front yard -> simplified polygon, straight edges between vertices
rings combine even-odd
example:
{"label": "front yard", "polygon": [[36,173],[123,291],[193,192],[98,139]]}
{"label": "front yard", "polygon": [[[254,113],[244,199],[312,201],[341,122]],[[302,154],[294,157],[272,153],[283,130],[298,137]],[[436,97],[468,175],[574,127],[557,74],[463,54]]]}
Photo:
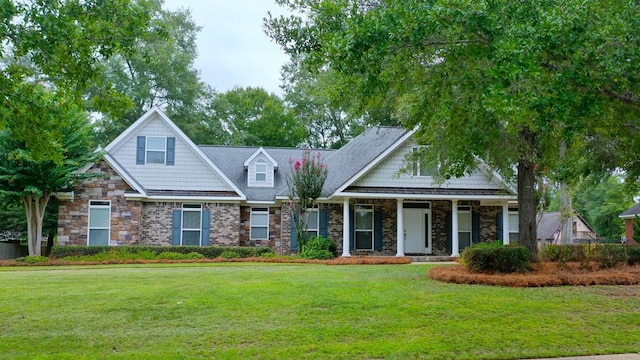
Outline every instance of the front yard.
{"label": "front yard", "polygon": [[305,264],[273,264],[223,263],[219,264],[165,264],[52,267],[0,267],[0,359],[210,359],[300,359],[507,359],[633,352],[640,348],[640,286],[614,286],[519,288],[447,284],[431,280],[426,275],[431,265],[382,265],[336,266]]}

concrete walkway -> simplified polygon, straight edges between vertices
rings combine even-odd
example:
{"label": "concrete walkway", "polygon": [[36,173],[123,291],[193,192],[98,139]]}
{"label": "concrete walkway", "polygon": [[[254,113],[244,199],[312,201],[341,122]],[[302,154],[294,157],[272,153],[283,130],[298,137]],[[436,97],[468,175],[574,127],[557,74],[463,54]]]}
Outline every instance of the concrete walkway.
{"label": "concrete walkway", "polygon": [[583,356],[569,357],[556,358],[534,359],[522,359],[525,360],[640,360],[640,353],[635,353],[633,354],[626,354],[604,355]]}

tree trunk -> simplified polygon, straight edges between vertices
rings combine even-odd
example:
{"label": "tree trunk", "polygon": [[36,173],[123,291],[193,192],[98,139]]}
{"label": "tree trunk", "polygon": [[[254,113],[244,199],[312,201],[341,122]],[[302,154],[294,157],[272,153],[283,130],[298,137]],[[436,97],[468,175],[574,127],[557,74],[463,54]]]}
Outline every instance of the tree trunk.
{"label": "tree trunk", "polygon": [[27,231],[29,256],[40,256],[41,254],[42,230],[46,206],[51,196],[51,193],[47,193],[41,197],[37,197],[32,194],[27,195],[23,200],[25,207],[27,222]]}
{"label": "tree trunk", "polygon": [[565,183],[561,183],[559,192],[560,198],[560,220],[561,226],[560,243],[563,245],[573,244],[573,211],[571,199],[569,186]]}
{"label": "tree trunk", "polygon": [[[534,190],[535,178],[534,163],[531,159],[535,157],[531,154],[528,156],[524,156],[518,163],[517,170],[519,218],[519,242],[530,250],[530,261],[537,262],[538,258],[536,215],[535,188]],[[525,130],[522,134],[529,148],[533,153],[535,148],[535,134]]]}

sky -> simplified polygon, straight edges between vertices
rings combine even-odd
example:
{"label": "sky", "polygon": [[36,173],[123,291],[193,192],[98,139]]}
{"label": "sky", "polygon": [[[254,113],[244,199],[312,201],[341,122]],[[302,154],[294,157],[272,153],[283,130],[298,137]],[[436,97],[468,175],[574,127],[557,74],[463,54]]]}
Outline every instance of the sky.
{"label": "sky", "polygon": [[220,92],[224,92],[236,86],[247,87],[261,87],[272,93],[281,95],[280,84],[280,70],[283,64],[287,62],[288,58],[278,45],[263,32],[263,19],[270,10],[274,14],[280,14],[284,11],[271,0],[165,0],[164,9],[173,10],[181,7],[191,9],[191,17],[198,26],[202,27],[197,39],[198,57],[195,62],[195,68],[200,71],[201,80]]}

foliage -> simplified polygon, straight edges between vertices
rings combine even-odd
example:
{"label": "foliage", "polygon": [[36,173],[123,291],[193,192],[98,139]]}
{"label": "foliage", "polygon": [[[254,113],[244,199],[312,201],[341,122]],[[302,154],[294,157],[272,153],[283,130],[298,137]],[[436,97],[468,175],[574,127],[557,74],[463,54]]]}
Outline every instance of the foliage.
{"label": "foliage", "polygon": [[16,262],[22,262],[30,264],[42,263],[50,261],[49,260],[49,258],[45,256],[41,256],[37,255],[35,256],[30,256],[20,257],[15,259]]}
{"label": "foliage", "polygon": [[231,259],[240,258],[240,256],[237,252],[227,250],[229,251],[225,251],[218,256],[225,259]]}
{"label": "foliage", "polygon": [[477,272],[486,272],[490,273],[495,272],[505,273],[524,272],[530,270],[528,249],[522,246],[506,246],[500,241],[496,241],[489,243],[483,243],[475,244],[465,249],[461,255],[461,263],[466,266],[469,270]]}
{"label": "foliage", "polygon": [[207,247],[185,246],[164,247],[152,246],[121,246],[117,247],[105,246],[54,246],[52,250],[51,256],[58,259],[65,259],[71,256],[90,256],[112,251],[115,249],[122,253],[129,253],[133,254],[150,251],[159,254],[165,252],[184,254],[196,253],[204,255],[204,257],[211,259],[218,257],[225,251],[232,251],[238,253],[242,258],[255,257],[259,257],[263,254],[273,254],[273,249],[266,247],[219,247],[215,246]]}
{"label": "foliage", "polygon": [[415,137],[419,143],[431,146],[426,161],[438,166],[444,178],[462,176],[476,167],[478,158],[511,180],[517,168],[520,238],[534,257],[537,253],[534,186],[536,178],[542,175],[564,183],[584,171],[595,171],[594,167],[632,169],[640,170],[634,155],[640,147],[639,133],[640,83],[636,78],[640,68],[640,39],[635,31],[640,25],[640,9],[632,2],[599,3],[570,0],[562,2],[466,1],[405,1],[277,0],[296,15],[267,18],[267,33],[291,55],[301,57],[305,67],[316,71],[330,69],[335,72],[335,95],[355,98],[355,111],[362,113],[388,107],[397,121],[407,128],[416,130]]}
{"label": "foliage", "polygon": [[201,259],[206,258],[202,254],[194,252],[188,253],[187,254],[172,252],[164,252],[157,254],[156,259],[179,260],[184,260]]}
{"label": "foliage", "polygon": [[112,247],[107,251],[101,252],[89,255],[66,256],[61,260],[75,262],[96,262],[111,261],[134,260],[152,260],[157,258],[158,253],[149,248],[130,249],[119,247]]}
{"label": "foliage", "polygon": [[623,245],[619,244],[607,244],[603,245],[599,245],[597,248],[597,255],[600,262],[600,266],[603,268],[611,268],[616,266],[622,264],[626,263],[628,259],[627,251],[627,247]]}
{"label": "foliage", "polygon": [[319,152],[313,152],[310,150],[305,150],[301,160],[296,160],[290,159],[291,167],[291,171],[286,180],[289,192],[289,199],[291,203],[292,216],[297,233],[299,243],[302,248],[308,240],[308,222],[305,216],[309,210],[315,207],[316,201],[321,195],[324,184],[328,174],[328,169],[326,165],[322,160],[322,154]]}
{"label": "foliage", "polygon": [[640,216],[639,216],[636,214],[634,219],[632,220],[633,232],[634,235],[633,236],[635,241],[639,243],[640,243]]}
{"label": "foliage", "polygon": [[219,119],[224,127],[229,131],[230,145],[295,147],[301,144],[307,136],[304,126],[298,122],[293,113],[285,107],[284,103],[277,95],[269,93],[262,88],[242,87],[237,87],[224,93],[217,94],[211,103],[211,108],[214,118]]}
{"label": "foliage", "polygon": [[321,236],[317,236],[308,240],[305,244],[301,246],[300,257],[310,259],[319,259],[323,260],[327,259],[331,259],[335,257],[335,251],[336,247],[334,242]]}
{"label": "foliage", "polygon": [[541,257],[544,260],[565,264],[569,262],[583,262],[593,251],[590,245],[545,245],[542,250]]}
{"label": "foliage", "polygon": [[640,263],[640,245],[637,245],[633,246],[628,246],[626,247],[628,258],[627,263],[632,266]]}

